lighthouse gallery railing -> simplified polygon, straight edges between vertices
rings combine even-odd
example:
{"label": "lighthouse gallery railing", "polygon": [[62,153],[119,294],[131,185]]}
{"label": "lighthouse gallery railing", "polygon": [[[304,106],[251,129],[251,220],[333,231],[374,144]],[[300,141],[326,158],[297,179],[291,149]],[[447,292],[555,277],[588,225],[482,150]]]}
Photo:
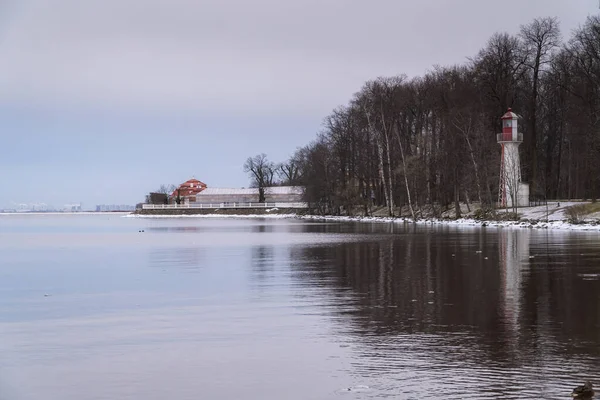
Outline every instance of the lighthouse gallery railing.
{"label": "lighthouse gallery railing", "polygon": [[517,140],[513,140],[513,134],[511,133],[500,133],[496,135],[497,137],[497,142],[522,142],[523,140],[523,134],[518,132],[517,136]]}

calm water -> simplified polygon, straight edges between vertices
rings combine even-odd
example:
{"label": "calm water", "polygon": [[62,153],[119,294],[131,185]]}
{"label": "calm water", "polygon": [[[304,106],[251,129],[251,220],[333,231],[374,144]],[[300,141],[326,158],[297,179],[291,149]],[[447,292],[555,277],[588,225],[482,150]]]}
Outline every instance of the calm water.
{"label": "calm water", "polygon": [[572,388],[589,378],[600,385],[600,279],[600,234],[503,229],[324,223],[293,221],[217,219],[138,219],[109,215],[10,216],[0,216],[0,400],[191,399],[408,399],[567,399]]}

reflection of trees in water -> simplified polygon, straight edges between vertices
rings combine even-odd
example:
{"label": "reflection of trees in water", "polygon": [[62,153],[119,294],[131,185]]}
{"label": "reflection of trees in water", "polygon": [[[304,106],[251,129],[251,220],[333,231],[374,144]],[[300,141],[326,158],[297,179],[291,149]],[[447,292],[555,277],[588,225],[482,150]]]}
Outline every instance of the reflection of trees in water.
{"label": "reflection of trees in water", "polygon": [[258,282],[259,285],[264,284],[268,281],[269,277],[273,270],[274,260],[274,250],[273,246],[254,246],[251,251],[251,281]]}
{"label": "reflection of trees in water", "polygon": [[[535,257],[530,268],[530,276],[524,286],[522,302],[528,306],[523,309],[522,323],[531,329],[531,334],[541,337],[552,335],[559,343],[563,343],[568,352],[583,356],[595,355],[600,357],[600,281],[596,280],[585,281],[580,274],[591,273],[596,274],[600,272],[600,254],[596,243],[591,243],[580,251],[578,245],[582,243],[582,236],[575,234],[565,234],[546,238],[547,242],[540,240],[537,245],[531,247],[531,254]],[[557,242],[565,244],[558,247]]]}
{"label": "reflection of trees in water", "polygon": [[[252,248],[251,264],[253,276],[259,280],[264,281],[266,278],[273,261],[273,246],[263,246],[256,246]],[[268,226],[264,224],[253,225],[251,231],[254,233],[261,233],[272,232],[274,231],[273,226]]]}
{"label": "reflection of trees in water", "polygon": [[250,231],[254,233],[262,233],[271,232],[275,231],[276,226],[268,226],[264,224],[261,223],[261,224],[251,226]]}
{"label": "reflection of trees in water", "polygon": [[[266,294],[269,286],[273,284],[274,267],[276,258],[274,245],[257,245],[251,247],[250,262],[250,272],[249,281],[255,293],[262,295]],[[285,232],[289,229],[284,225],[261,223],[249,226],[249,231],[253,234],[271,234],[279,232]]]}
{"label": "reflection of trees in water", "polygon": [[[548,250],[534,247],[535,259],[529,259],[529,238],[532,232],[525,230],[482,230],[457,234],[442,229],[424,234],[402,234],[383,237],[379,241],[344,243],[333,246],[294,249],[291,257],[293,277],[309,287],[326,287],[328,294],[340,307],[335,313],[343,323],[344,333],[361,336],[361,342],[392,335],[402,335],[414,333],[444,335],[463,333],[469,336],[470,344],[486,352],[488,359],[510,363],[520,363],[542,354],[562,355],[580,351],[599,355],[600,295],[597,282],[587,282],[588,290],[578,291],[577,286],[583,284],[573,269],[550,264],[557,259],[569,260],[572,265],[578,265],[577,257],[561,253],[566,247],[556,245]],[[576,343],[585,340],[579,349],[572,341]],[[568,237],[565,246],[576,238]]]}

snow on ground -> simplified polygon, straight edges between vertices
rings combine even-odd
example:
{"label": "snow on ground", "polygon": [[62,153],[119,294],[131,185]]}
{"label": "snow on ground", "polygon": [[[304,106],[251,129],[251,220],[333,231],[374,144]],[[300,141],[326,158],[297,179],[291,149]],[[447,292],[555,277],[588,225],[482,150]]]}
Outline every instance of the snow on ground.
{"label": "snow on ground", "polygon": [[522,219],[545,221],[559,221],[568,219],[565,214],[566,208],[575,205],[584,204],[581,202],[563,202],[557,201],[555,202],[550,202],[546,205],[541,206],[520,208],[517,211],[520,215]]}
{"label": "snow on ground", "polygon": [[297,218],[309,220],[315,220],[337,222],[358,222],[381,223],[403,223],[410,224],[415,223],[418,225],[441,225],[464,226],[501,227],[506,227],[536,229],[549,229],[587,231],[596,231],[600,232],[600,224],[591,223],[577,224],[572,224],[565,220],[533,221],[487,221],[477,220],[469,218],[454,219],[422,219],[415,222],[408,218],[374,217],[312,216],[302,216]]}

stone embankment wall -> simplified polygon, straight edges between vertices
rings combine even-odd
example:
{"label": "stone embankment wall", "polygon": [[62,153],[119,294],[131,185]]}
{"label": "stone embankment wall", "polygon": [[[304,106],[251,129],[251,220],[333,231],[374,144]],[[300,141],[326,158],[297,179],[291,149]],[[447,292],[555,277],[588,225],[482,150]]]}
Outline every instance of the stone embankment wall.
{"label": "stone embankment wall", "polygon": [[285,214],[294,214],[301,215],[306,214],[309,210],[295,209],[285,209],[245,208],[217,208],[213,209],[205,208],[201,209],[189,208],[181,208],[177,209],[151,209],[137,210],[134,214],[143,215],[174,215],[172,216],[181,215],[262,215]]}

